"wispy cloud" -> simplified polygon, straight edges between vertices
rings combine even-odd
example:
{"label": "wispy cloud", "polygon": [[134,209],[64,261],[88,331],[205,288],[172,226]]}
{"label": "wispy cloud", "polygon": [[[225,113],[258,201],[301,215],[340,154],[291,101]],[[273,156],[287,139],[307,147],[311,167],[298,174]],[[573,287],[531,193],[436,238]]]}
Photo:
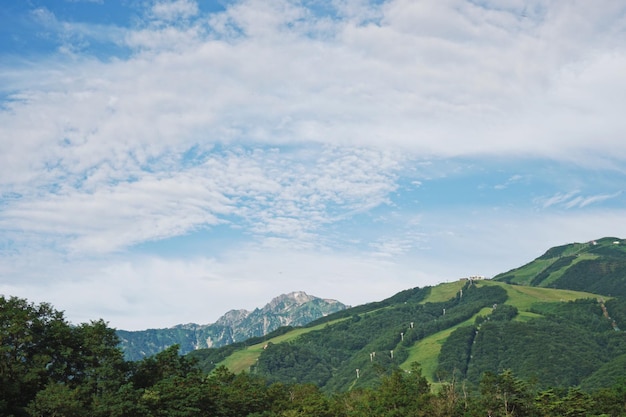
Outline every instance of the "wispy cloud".
{"label": "wispy cloud", "polygon": [[495,185],[494,188],[498,190],[506,189],[507,188],[511,185],[520,182],[525,177],[519,174],[515,174],[508,178],[504,183]]}
{"label": "wispy cloud", "polygon": [[550,197],[543,197],[536,200],[544,209],[556,206],[560,206],[567,209],[578,208],[583,208],[590,205],[603,202],[612,199],[619,197],[622,193],[622,191],[609,194],[582,195],[580,191],[577,190],[566,193],[558,193]]}
{"label": "wispy cloud", "polygon": [[603,194],[588,196],[577,196],[565,204],[566,208],[581,207],[579,208],[585,207],[589,205],[598,203],[621,196],[622,191],[611,194]]}

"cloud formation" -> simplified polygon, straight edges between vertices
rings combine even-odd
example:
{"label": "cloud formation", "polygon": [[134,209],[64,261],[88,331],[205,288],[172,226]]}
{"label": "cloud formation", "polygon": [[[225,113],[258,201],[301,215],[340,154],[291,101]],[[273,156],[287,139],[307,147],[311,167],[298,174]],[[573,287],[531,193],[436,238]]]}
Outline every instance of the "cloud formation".
{"label": "cloud formation", "polygon": [[[609,0],[592,3],[531,0],[510,2],[418,1],[413,0],[317,2],[241,0],[210,9],[203,2],[158,0],[127,7],[125,19],[97,20],[110,5],[105,2],[84,2],[79,6],[94,8],[93,16],[71,15],[53,2],[44,1],[21,16],[39,30],[15,34],[15,40],[36,33],[49,49],[22,55],[0,51],[0,140],[0,272],[6,291],[43,294],[39,289],[60,282],[49,294],[62,294],[70,284],[87,295],[106,290],[95,283],[107,282],[110,298],[132,310],[131,303],[119,298],[149,286],[147,278],[161,269],[162,295],[172,291],[165,275],[204,285],[201,277],[223,271],[223,282],[236,282],[236,252],[257,269],[263,252],[278,265],[292,265],[287,258],[301,260],[301,267],[290,269],[290,279],[301,287],[282,285],[273,293],[304,289],[308,270],[327,275],[332,268],[354,268],[369,283],[378,282],[387,267],[399,279],[395,290],[461,273],[445,258],[489,259],[490,245],[470,244],[466,236],[496,245],[497,230],[517,231],[520,253],[530,256],[534,247],[619,234],[620,225],[598,220],[598,216],[616,219],[623,214],[626,149],[624,107],[626,103],[626,5]],[[230,247],[194,257],[165,254],[173,239],[207,239],[217,247],[227,234],[237,235],[239,252]],[[47,264],[66,279],[47,277],[40,264]],[[378,286],[361,291],[358,302],[375,296]],[[207,288],[206,292],[236,291],[226,284]],[[149,312],[155,307],[142,297],[138,303]],[[574,234],[547,225],[551,222],[568,227]],[[358,281],[357,273],[345,275],[350,282]],[[119,290],[118,275],[129,285]],[[577,220],[596,227],[578,228]],[[153,253],[139,253],[150,243]],[[530,232],[541,233],[537,242]]]}

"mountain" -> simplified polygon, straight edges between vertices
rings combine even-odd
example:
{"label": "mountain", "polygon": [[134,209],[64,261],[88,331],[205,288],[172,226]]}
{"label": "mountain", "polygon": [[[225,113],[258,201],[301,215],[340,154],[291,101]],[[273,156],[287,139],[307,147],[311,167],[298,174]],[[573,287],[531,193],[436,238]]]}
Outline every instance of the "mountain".
{"label": "mountain", "polygon": [[486,372],[498,373],[508,369],[518,376],[546,387],[581,387],[591,389],[613,384],[626,374],[626,333],[620,329],[626,328],[626,297],[620,287],[626,278],[623,268],[626,244],[618,238],[604,238],[594,242],[566,245],[550,249],[537,260],[491,279],[464,279],[431,287],[408,289],[385,300],[343,310],[294,329],[282,329],[261,339],[253,339],[216,349],[201,349],[190,353],[207,372],[222,364],[234,372],[246,370],[265,377],[270,381],[286,383],[313,383],[329,393],[376,385],[382,377],[399,368],[409,371],[413,362],[419,363],[425,376],[433,383],[456,381],[476,386]]}
{"label": "mountain", "polygon": [[228,311],[213,324],[182,324],[170,328],[135,331],[117,330],[125,356],[129,360],[138,360],[144,357],[153,355],[175,344],[180,345],[180,353],[184,354],[202,348],[214,348],[245,340],[250,338],[262,336],[284,326],[302,326],[312,321],[338,311],[344,310],[347,306],[335,300],[324,299],[309,295],[301,291],[281,295],[273,299],[264,307],[249,311],[241,309]]}

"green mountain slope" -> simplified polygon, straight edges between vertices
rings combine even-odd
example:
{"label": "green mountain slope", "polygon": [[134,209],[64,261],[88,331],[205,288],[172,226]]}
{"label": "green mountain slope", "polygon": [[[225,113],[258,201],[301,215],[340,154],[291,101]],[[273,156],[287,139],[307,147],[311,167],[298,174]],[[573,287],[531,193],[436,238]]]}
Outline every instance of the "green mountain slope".
{"label": "green mountain slope", "polygon": [[608,296],[626,296],[626,240],[612,237],[606,237],[601,239],[585,243],[574,243],[549,249],[546,253],[529,263],[520,267],[496,276],[493,280],[516,284],[543,287],[568,289],[591,292]]}
{"label": "green mountain slope", "polygon": [[538,378],[547,385],[564,387],[583,384],[587,378],[592,386],[602,380],[597,371],[626,352],[626,338],[623,332],[615,330],[621,322],[614,317],[609,319],[607,311],[616,311],[621,320],[626,309],[620,298],[611,298],[589,292],[515,285],[489,280],[463,280],[437,286],[407,290],[380,302],[363,305],[328,316],[303,328],[288,330],[282,334],[220,349],[199,350],[192,354],[206,371],[223,364],[235,371],[245,370],[264,376],[270,381],[312,383],[330,392],[376,385],[382,376],[398,368],[409,370],[412,362],[419,362],[426,377],[431,381],[445,381],[453,377],[477,383],[484,371],[498,372],[508,368],[523,377]]}

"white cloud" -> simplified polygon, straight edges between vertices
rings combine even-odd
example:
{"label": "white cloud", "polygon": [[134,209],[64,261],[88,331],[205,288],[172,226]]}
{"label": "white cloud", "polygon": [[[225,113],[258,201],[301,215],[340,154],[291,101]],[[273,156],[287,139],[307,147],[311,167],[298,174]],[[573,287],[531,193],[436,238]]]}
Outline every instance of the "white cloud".
{"label": "white cloud", "polygon": [[351,213],[367,210],[385,203],[388,195],[395,187],[394,179],[401,166],[389,153],[361,150],[327,148],[317,151],[310,150],[304,160],[302,155],[259,150],[251,152],[241,151],[229,152],[223,156],[213,155],[200,165],[187,169],[174,164],[171,173],[137,173],[137,179],[108,184],[110,167],[105,165],[94,170],[76,186],[64,185],[57,191],[31,194],[8,202],[0,214],[0,228],[15,233],[26,233],[29,242],[36,233],[55,241],[63,248],[72,252],[103,253],[120,250],[137,243],[185,234],[199,228],[235,221],[244,223],[252,234],[287,237],[312,245],[319,241],[319,228]]}
{"label": "white cloud", "polygon": [[[518,11],[490,10],[464,2],[421,3],[400,1],[386,3],[379,24],[317,18],[309,11],[292,3],[247,1],[230,6],[219,15],[238,31],[234,38],[220,32],[219,38],[203,34],[216,27],[200,28],[198,21],[183,27],[150,27],[128,31],[129,46],[151,49],[128,60],[103,63],[73,63],[81,68],[60,68],[61,72],[46,74],[50,84],[30,94],[28,105],[15,107],[10,125],[37,111],[50,116],[45,132],[67,133],[115,145],[120,136],[115,130],[123,129],[125,143],[182,142],[199,140],[198,131],[209,141],[270,141],[277,144],[310,142],[387,147],[391,145],[441,155],[498,153],[513,154],[539,154],[555,158],[583,158],[587,152],[624,158],[623,118],[615,117],[623,102],[625,49],[617,42],[620,10],[600,14],[598,5],[589,8],[580,3],[564,8],[551,3],[542,6],[545,11],[540,17],[519,17]],[[587,24],[579,31],[573,25],[578,15],[592,16],[603,29]],[[318,25],[325,33],[311,37],[311,28],[305,25]],[[166,3],[186,10],[192,2]],[[51,131],[50,121],[68,120]],[[78,117],[67,118],[68,113],[86,116],[77,127]],[[112,96],[116,97],[115,105],[101,106]],[[22,76],[42,76],[27,72]]]}
{"label": "white cloud", "polygon": [[49,285],[13,285],[0,282],[0,292],[26,297],[34,301],[47,301],[64,310],[73,321],[81,322],[102,316],[115,327],[127,329],[140,329],[152,327],[164,327],[186,322],[207,323],[215,321],[220,315],[233,308],[255,309],[279,294],[299,290],[325,298],[339,298],[342,302],[356,305],[390,296],[406,287],[410,277],[420,276],[417,272],[406,273],[397,265],[391,262],[365,258],[355,255],[286,250],[271,251],[266,248],[261,252],[251,249],[243,249],[230,253],[226,259],[199,258],[187,259],[174,259],[147,257],[128,260],[113,258],[99,264],[91,264],[89,276],[79,276],[83,272],[78,262],[65,269],[65,278]]}
{"label": "white cloud", "polygon": [[167,0],[165,1],[156,1],[153,5],[151,10],[153,17],[166,21],[175,21],[179,19],[187,19],[197,15],[199,11],[197,2],[190,0],[177,0],[173,1]]}
{"label": "white cloud", "polygon": [[21,276],[29,278],[25,281],[3,281],[0,285],[0,293],[16,295],[36,301],[47,301],[64,310],[73,321],[78,322],[103,317],[115,327],[129,329],[167,326],[188,322],[210,323],[231,308],[258,308],[278,294],[298,290],[326,298],[335,298],[352,305],[380,300],[404,289],[435,284],[477,274],[491,276],[519,266],[539,256],[550,247],[570,242],[585,242],[605,236],[626,236],[626,226],[622,220],[626,214],[623,210],[604,210],[600,213],[560,213],[540,216],[518,211],[468,213],[458,210],[451,213],[438,212],[426,215],[419,227],[422,233],[419,237],[420,244],[399,257],[379,257],[357,252],[301,249],[247,245],[222,253],[219,257],[199,256],[188,258],[145,256],[119,256],[90,261],[64,263],[53,257],[22,266]]}
{"label": "white cloud", "polygon": [[454,279],[474,274],[492,276],[520,266],[534,259],[551,247],[574,242],[585,242],[607,236],[626,236],[626,224],[621,220],[626,213],[623,209],[599,209],[591,211],[579,211],[531,212],[519,209],[501,209],[465,210],[461,207],[448,210],[438,210],[424,215],[419,229],[421,236],[420,249],[410,254],[411,263],[429,276],[438,276],[440,281]]}
{"label": "white cloud", "polygon": [[[92,41],[116,44],[123,43],[125,30],[119,27],[109,25],[95,24],[91,24],[79,22],[69,22],[61,20],[51,11],[45,7],[38,7],[31,11],[30,16],[40,27],[42,31],[36,35],[42,37],[49,41],[55,40],[58,44],[58,50],[62,55],[64,60],[71,59],[78,53],[89,48]],[[94,3],[102,3],[102,0],[68,0],[78,2],[82,1]]]}
{"label": "white cloud", "polygon": [[[622,116],[626,94],[625,5],[615,0],[597,3],[536,1],[476,2],[449,0],[435,2],[391,1],[376,5],[360,0],[336,1],[337,13],[323,14],[298,2],[246,0],[225,4],[225,11],[205,15],[194,1],[149,2],[144,19],[135,27],[100,26],[59,20],[48,8],[32,12],[47,36],[57,39],[62,55],[0,64],[0,92],[6,99],[0,108],[0,218],[3,288],[20,289],[15,277],[23,278],[29,294],[51,294],[64,304],[72,301],[62,294],[75,284],[91,298],[102,292],[110,303],[156,314],[154,318],[177,317],[172,306],[185,301],[175,296],[161,317],[151,302],[177,286],[171,276],[186,276],[180,288],[190,292],[195,281],[210,294],[218,276],[225,291],[236,295],[235,284],[223,284],[240,277],[267,300],[276,293],[274,284],[287,282],[265,275],[257,282],[253,276],[265,267],[262,251],[269,250],[268,260],[289,269],[290,282],[301,285],[337,270],[341,274],[309,291],[353,303],[371,295],[350,297],[349,288],[364,275],[374,294],[382,291],[377,283],[398,276],[388,291],[412,286],[411,270],[428,271],[428,277],[443,279],[457,274],[498,272],[510,252],[525,256],[533,248],[619,233],[619,212],[603,213],[599,204],[618,197],[615,184],[590,193],[594,180],[568,187],[572,192],[541,191],[547,196],[533,200],[544,217],[527,219],[520,213],[496,218],[470,215],[466,212],[409,213],[408,222],[421,214],[420,221],[403,228],[397,218],[389,229],[360,236],[356,223],[351,231],[337,230],[356,215],[394,206],[391,199],[406,178],[414,193],[431,191],[427,173],[464,175],[452,156],[479,164],[484,156],[506,161],[516,157],[564,161],[571,166],[624,172],[626,118]],[[177,260],[94,257],[126,250],[139,243],[169,238],[223,224],[240,229],[255,248],[226,260],[205,259]],[[47,275],[26,273],[28,264],[54,264],[57,276],[67,271],[76,280],[43,285]],[[129,55],[100,60],[88,55],[93,41],[125,47]],[[123,299],[123,294],[137,294],[150,285],[152,275],[159,286],[137,301]],[[502,189],[533,175],[521,170],[496,187]],[[345,249],[352,240],[361,252],[331,256],[325,250]],[[446,255],[451,251],[464,260],[452,266]],[[551,217],[551,211],[565,208],[567,217]],[[216,300],[210,311],[223,310]]]}

